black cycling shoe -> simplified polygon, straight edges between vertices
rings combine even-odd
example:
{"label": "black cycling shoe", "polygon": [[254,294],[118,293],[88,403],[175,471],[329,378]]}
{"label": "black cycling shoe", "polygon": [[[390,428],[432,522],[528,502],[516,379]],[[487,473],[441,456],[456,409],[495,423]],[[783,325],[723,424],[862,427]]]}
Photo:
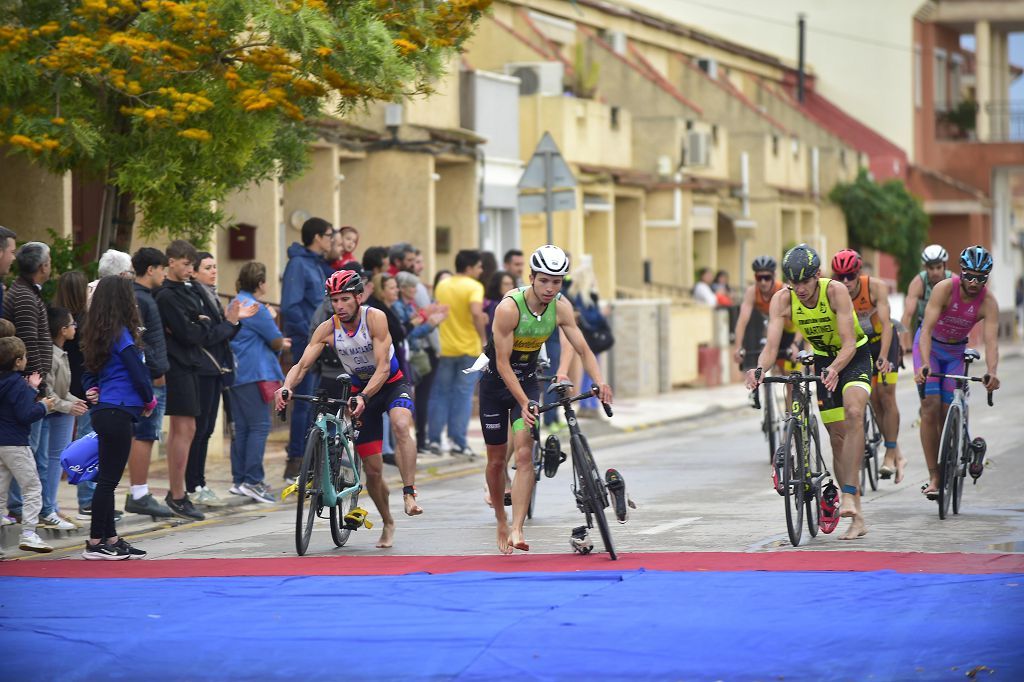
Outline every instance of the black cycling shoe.
{"label": "black cycling shoe", "polygon": [[612,498],[616,517],[619,523],[624,523],[628,520],[629,506],[624,480],[617,470],[613,469],[608,469],[605,476],[606,486]]}
{"label": "black cycling shoe", "polygon": [[969,446],[972,453],[972,460],[968,468],[969,473],[975,481],[981,476],[984,470],[984,460],[987,448],[987,443],[982,437],[975,437],[971,442]]}
{"label": "black cycling shoe", "polygon": [[566,455],[560,449],[560,442],[555,434],[551,434],[546,439],[543,452],[543,458],[544,472],[547,477],[551,478],[556,475],[559,465],[566,460]]}
{"label": "black cycling shoe", "polygon": [[593,548],[593,543],[589,538],[586,526],[580,526],[573,529],[570,540],[570,544],[573,550],[583,555],[589,554]]}

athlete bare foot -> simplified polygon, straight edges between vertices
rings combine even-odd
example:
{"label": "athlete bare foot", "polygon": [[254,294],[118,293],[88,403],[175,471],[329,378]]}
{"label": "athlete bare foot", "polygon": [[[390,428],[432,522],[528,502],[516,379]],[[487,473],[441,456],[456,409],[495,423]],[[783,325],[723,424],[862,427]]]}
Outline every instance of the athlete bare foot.
{"label": "athlete bare foot", "polygon": [[907,459],[900,454],[897,457],[894,483],[897,484],[901,483],[904,478],[907,463]]}
{"label": "athlete bare foot", "polygon": [[415,495],[409,494],[404,494],[403,497],[405,509],[405,513],[410,516],[415,516],[423,513],[422,507],[421,509],[416,502]]}
{"label": "athlete bare foot", "polygon": [[394,522],[389,524],[384,524],[380,538],[376,545],[377,548],[389,548],[393,546],[393,542],[395,530]]}
{"label": "athlete bare foot", "polygon": [[510,535],[509,540],[512,548],[524,551],[530,551],[530,546],[525,540],[524,534],[522,530],[513,530]]}
{"label": "athlete bare foot", "polygon": [[852,517],[852,521],[846,532],[838,538],[841,540],[852,540],[860,538],[867,534],[867,528],[862,515],[857,514]]}
{"label": "athlete bare foot", "polygon": [[497,531],[497,544],[499,551],[503,554],[512,554],[513,548],[509,541],[509,533],[507,523],[503,522],[498,522]]}
{"label": "athlete bare foot", "polygon": [[854,494],[844,493],[842,496],[842,500],[840,510],[840,517],[845,518],[857,517],[856,498]]}

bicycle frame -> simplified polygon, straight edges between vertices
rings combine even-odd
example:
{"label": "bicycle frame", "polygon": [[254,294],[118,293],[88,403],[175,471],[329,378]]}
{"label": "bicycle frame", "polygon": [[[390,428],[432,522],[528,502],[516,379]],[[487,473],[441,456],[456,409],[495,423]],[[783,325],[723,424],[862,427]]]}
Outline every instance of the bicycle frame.
{"label": "bicycle frame", "polygon": [[[356,465],[356,454],[352,445],[357,434],[353,427],[351,420],[342,414],[345,408],[342,408],[335,414],[319,410],[313,426],[318,430],[323,446],[322,452],[327,464],[331,463],[330,452],[332,447],[341,449],[338,460],[340,466],[347,458],[354,477],[353,484],[338,492],[334,484],[334,479],[338,472],[332,471],[330,466],[321,466],[321,486],[322,505],[327,508],[335,506],[338,501],[362,490],[360,467]],[[330,434],[333,426],[333,435]]]}

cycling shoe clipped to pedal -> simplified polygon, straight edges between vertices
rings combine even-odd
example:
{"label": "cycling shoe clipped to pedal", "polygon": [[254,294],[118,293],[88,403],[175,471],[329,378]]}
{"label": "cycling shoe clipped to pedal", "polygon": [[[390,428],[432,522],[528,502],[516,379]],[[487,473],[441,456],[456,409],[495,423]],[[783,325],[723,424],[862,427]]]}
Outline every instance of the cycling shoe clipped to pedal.
{"label": "cycling shoe clipped to pedal", "polygon": [[987,448],[987,444],[984,438],[976,437],[970,442],[969,446],[972,456],[971,462],[968,467],[968,471],[975,483],[984,471],[984,461]]}
{"label": "cycling shoe clipped to pedal", "polygon": [[832,533],[838,525],[840,518],[840,510],[841,500],[838,489],[832,481],[829,481],[823,489],[820,503],[821,511],[819,519],[819,527],[822,532],[826,534]]}
{"label": "cycling shoe clipped to pedal", "polygon": [[613,500],[613,505],[616,517],[619,523],[627,523],[630,509],[637,507],[628,497],[624,480],[617,470],[611,468],[606,471],[605,480],[606,486]]}
{"label": "cycling shoe clipped to pedal", "polygon": [[583,555],[589,554],[593,548],[593,543],[589,538],[586,526],[580,526],[573,529],[571,536],[570,543],[573,550]]}
{"label": "cycling shoe clipped to pedal", "polygon": [[372,528],[374,524],[368,519],[368,512],[361,507],[357,507],[343,517],[345,529],[352,530],[356,530],[360,527],[364,527],[368,529]]}
{"label": "cycling shoe clipped to pedal", "polygon": [[543,450],[543,465],[545,476],[552,479],[557,473],[559,465],[566,460],[566,454],[561,451],[560,441],[556,435],[552,434],[546,438]]}

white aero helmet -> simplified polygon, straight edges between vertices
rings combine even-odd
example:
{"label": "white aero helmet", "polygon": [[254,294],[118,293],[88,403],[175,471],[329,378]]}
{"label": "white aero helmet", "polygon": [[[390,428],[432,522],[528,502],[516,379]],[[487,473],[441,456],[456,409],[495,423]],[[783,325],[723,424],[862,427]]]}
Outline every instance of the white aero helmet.
{"label": "white aero helmet", "polygon": [[939,244],[931,244],[924,249],[921,254],[921,260],[923,264],[946,262],[948,259],[947,251]]}
{"label": "white aero helmet", "polygon": [[530,259],[530,266],[532,271],[536,274],[544,273],[553,276],[564,276],[568,274],[569,270],[569,259],[563,250],[556,246],[548,244],[540,247],[534,251]]}

